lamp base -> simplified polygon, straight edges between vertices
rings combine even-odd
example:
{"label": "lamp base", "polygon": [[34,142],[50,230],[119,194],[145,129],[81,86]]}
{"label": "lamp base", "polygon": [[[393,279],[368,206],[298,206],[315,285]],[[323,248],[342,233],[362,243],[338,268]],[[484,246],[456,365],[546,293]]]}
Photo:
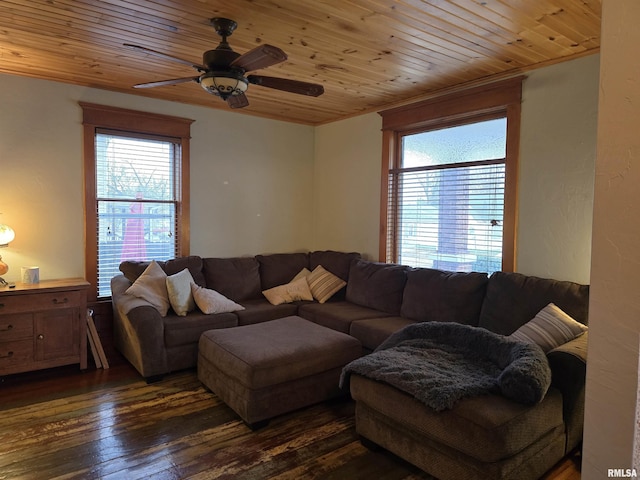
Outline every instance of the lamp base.
{"label": "lamp base", "polygon": [[5,281],[1,276],[0,279],[0,286],[8,286],[9,284],[9,283]]}

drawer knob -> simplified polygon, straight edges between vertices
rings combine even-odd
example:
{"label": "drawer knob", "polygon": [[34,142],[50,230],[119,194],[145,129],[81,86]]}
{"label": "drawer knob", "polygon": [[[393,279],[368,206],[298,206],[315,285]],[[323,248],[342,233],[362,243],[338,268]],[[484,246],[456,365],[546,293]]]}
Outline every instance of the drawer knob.
{"label": "drawer knob", "polygon": [[0,328],[0,331],[9,331],[13,329],[14,328],[12,324],[8,324],[10,325],[2,326],[4,327]]}
{"label": "drawer knob", "polygon": [[65,304],[69,302],[68,298],[65,297],[63,300],[59,300],[56,298],[53,299],[53,303],[57,305],[60,304]]}
{"label": "drawer knob", "polygon": [[39,334],[37,337],[38,340],[42,340],[44,339],[44,335],[43,334]]}
{"label": "drawer knob", "polygon": [[9,351],[9,352],[6,353],[8,354],[0,355],[0,358],[10,358],[12,357],[14,353],[13,351]]}

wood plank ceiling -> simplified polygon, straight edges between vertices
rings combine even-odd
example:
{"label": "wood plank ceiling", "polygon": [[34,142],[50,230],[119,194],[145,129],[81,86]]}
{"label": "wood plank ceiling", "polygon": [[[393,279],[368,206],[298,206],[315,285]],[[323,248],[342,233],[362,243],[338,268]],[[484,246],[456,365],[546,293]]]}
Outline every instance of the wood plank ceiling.
{"label": "wood plank ceiling", "polygon": [[439,92],[496,79],[599,51],[601,0],[180,0],[1,0],[0,5],[0,72],[33,77],[221,109],[230,108],[220,99],[209,94],[194,82],[148,89],[131,89],[134,84],[199,74],[187,66],[123,47],[123,43],[136,44],[200,64],[203,52],[216,47],[220,39],[208,22],[211,17],[228,17],[238,22],[238,28],[228,40],[233,49],[241,54],[264,42],[282,48],[288,55],[288,61],[254,73],[323,84],[326,93],[316,99],[251,84],[246,94],[251,105],[237,112],[310,125],[318,125],[412,101]]}

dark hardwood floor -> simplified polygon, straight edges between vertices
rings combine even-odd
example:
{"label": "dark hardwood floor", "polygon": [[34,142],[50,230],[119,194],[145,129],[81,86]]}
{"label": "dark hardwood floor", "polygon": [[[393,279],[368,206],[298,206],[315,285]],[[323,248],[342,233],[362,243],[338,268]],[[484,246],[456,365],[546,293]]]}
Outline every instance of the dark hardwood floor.
{"label": "dark hardwood floor", "polygon": [[[395,479],[414,480],[432,478],[400,459],[384,451],[372,452],[361,445],[354,430],[353,402],[346,400],[328,402],[273,419],[268,427],[255,432],[246,427],[233,412],[200,384],[194,370],[176,373],[148,386],[128,364],[120,363],[107,370],[78,371],[76,366],[0,378],[0,479],[252,479]],[[547,480],[579,480],[579,459],[569,457],[543,478]]]}

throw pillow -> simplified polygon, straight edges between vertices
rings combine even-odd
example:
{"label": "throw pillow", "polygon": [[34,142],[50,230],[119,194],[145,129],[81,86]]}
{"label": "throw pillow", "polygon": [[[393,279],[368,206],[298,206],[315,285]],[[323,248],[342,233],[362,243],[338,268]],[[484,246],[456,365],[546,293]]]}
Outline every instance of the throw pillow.
{"label": "throw pillow", "polygon": [[296,275],[291,281],[293,281],[297,280],[301,278],[306,278],[311,272],[310,270],[305,267],[297,274]]}
{"label": "throw pillow", "polygon": [[241,305],[240,305],[214,290],[205,288],[193,283],[191,285],[191,290],[195,303],[202,312],[206,314],[227,313],[246,309]]}
{"label": "throw pillow", "polygon": [[166,316],[170,305],[166,284],[166,274],[155,260],[154,260],[125,292],[126,293],[142,299],[146,301],[159,311],[161,316]]}
{"label": "throw pillow", "polygon": [[191,284],[195,282],[189,270],[186,268],[179,272],[166,278],[166,285],[170,304],[175,313],[179,316],[186,316],[187,313],[195,309],[195,304],[191,289]]}
{"label": "throw pillow", "polygon": [[545,353],[559,346],[572,340],[588,330],[588,327],[575,320],[554,304],[550,303],[544,308],[531,320],[510,335],[510,338],[528,343],[533,343],[539,345]]}
{"label": "throw pillow", "polygon": [[306,278],[313,296],[320,304],[324,303],[343,287],[348,283],[325,269],[319,264]]}
{"label": "throw pillow", "polygon": [[285,303],[291,303],[295,301],[304,300],[312,301],[313,297],[309,288],[306,277],[303,277],[286,284],[271,288],[262,292],[269,302],[274,305],[279,305]]}

